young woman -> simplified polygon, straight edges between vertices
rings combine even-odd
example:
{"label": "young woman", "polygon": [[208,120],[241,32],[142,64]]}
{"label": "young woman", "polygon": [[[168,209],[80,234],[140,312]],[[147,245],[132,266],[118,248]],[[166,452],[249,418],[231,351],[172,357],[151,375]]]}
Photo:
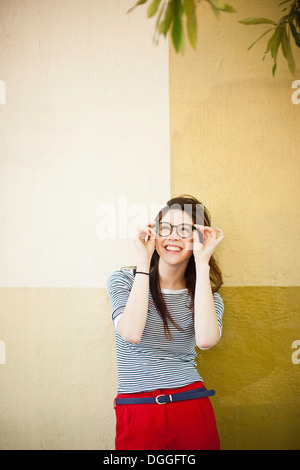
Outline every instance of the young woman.
{"label": "young woman", "polygon": [[137,250],[137,266],[132,270],[124,268],[111,274],[107,282],[115,330],[118,372],[118,393],[114,403],[116,415],[116,429],[115,450],[179,450],[220,449],[220,444],[213,410],[209,397],[215,391],[206,389],[196,367],[196,345],[201,349],[208,349],[219,341],[222,330],[223,301],[218,291],[222,283],[222,274],[213,256],[215,250],[225,236],[220,228],[210,228],[210,216],[208,211],[195,197],[184,195],[170,200],[155,218],[154,222],[139,228],[134,242]]}

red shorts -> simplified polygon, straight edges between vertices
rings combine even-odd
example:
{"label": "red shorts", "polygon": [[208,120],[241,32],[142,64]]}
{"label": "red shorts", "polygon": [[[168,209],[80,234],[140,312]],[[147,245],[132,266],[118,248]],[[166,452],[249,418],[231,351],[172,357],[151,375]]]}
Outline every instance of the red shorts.
{"label": "red shorts", "polygon": [[[188,400],[163,404],[120,404],[115,406],[116,418],[116,427],[115,450],[220,450],[220,443],[214,413],[209,397]],[[154,391],[126,394],[118,394],[116,398],[142,397],[176,393],[205,386],[199,381],[183,387],[168,389],[159,389]]]}

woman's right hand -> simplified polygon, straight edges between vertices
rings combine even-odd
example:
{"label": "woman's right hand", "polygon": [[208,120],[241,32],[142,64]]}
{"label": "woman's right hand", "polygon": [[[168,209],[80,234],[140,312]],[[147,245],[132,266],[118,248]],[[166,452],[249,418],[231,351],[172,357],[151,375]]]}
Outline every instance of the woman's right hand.
{"label": "woman's right hand", "polygon": [[151,260],[151,258],[155,249],[155,241],[156,237],[155,224],[150,222],[148,225],[139,225],[136,230],[136,233],[134,239],[134,243],[136,247],[139,258],[145,258]]}

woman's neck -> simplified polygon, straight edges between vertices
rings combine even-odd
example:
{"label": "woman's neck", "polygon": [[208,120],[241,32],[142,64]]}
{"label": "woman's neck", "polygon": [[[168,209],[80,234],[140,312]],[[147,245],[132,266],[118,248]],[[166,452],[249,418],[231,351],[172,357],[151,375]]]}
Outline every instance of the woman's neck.
{"label": "woman's neck", "polygon": [[158,268],[159,280],[160,288],[177,290],[181,289],[186,288],[185,271],[186,271],[187,263],[183,263],[182,265],[172,265],[165,263],[160,257],[158,264]]}

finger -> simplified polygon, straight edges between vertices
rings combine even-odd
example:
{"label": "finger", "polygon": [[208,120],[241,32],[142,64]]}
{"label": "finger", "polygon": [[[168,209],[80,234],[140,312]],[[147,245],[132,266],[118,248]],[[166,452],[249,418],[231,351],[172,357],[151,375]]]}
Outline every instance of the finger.
{"label": "finger", "polygon": [[195,227],[199,227],[199,229],[203,232],[207,231],[208,232],[213,232],[214,230],[213,228],[209,226],[205,226],[196,224],[194,224]]}
{"label": "finger", "polygon": [[157,235],[156,230],[150,227],[149,228],[150,238],[156,238]]}
{"label": "finger", "polygon": [[216,228],[211,228],[210,233],[210,238],[216,239],[217,237],[217,233],[215,229]]}
{"label": "finger", "polygon": [[225,237],[223,231],[220,229],[216,227],[215,226],[216,231],[220,232],[219,233],[218,240],[220,240],[220,241]]}
{"label": "finger", "polygon": [[209,226],[205,226],[200,224],[194,224],[195,228],[196,227],[207,229],[211,229],[213,228]]}
{"label": "finger", "polygon": [[148,225],[148,231],[145,238],[145,242],[146,242],[150,239],[155,239],[156,237],[156,231],[150,227]]}
{"label": "finger", "polygon": [[203,234],[205,240],[212,238],[216,238],[216,234],[215,230],[211,227],[207,226],[196,225],[194,226],[199,227],[200,230]]}
{"label": "finger", "polygon": [[148,226],[144,225],[140,225],[139,228],[139,232],[140,236],[145,236],[148,232]]}
{"label": "finger", "polygon": [[219,228],[215,227],[215,230],[219,232],[221,236],[222,234],[224,237],[223,231]]}
{"label": "finger", "polygon": [[142,239],[145,239],[146,236],[150,234],[149,233],[150,228],[148,226],[144,225],[139,225],[138,230],[138,237]]}

